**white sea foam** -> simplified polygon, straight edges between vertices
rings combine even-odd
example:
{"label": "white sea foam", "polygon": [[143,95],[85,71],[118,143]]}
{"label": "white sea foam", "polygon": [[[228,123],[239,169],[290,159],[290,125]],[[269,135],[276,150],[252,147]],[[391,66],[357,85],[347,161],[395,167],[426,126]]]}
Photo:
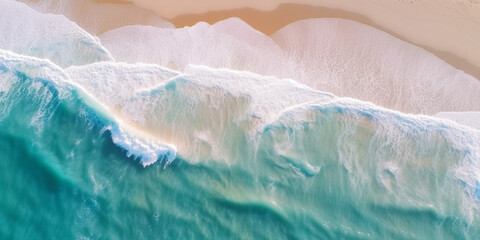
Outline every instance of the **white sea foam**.
{"label": "white sea foam", "polygon": [[50,61],[46,59],[41,59],[33,57],[18,54],[13,52],[0,49],[0,70],[6,75],[16,78],[15,73],[21,74],[22,73],[28,73],[28,76],[33,79],[37,79],[40,81],[49,81],[47,82],[56,85],[60,89],[68,89],[67,83],[68,75],[64,73],[62,69],[54,64]]}
{"label": "white sea foam", "polygon": [[8,70],[3,68],[4,67],[1,63],[0,65],[0,93],[4,93],[9,92],[9,91],[14,83],[18,81],[18,78],[6,72]]}
{"label": "white sea foam", "polygon": [[90,0],[20,0],[38,11],[46,13],[61,14],[73,21],[92,35],[97,35],[113,29],[118,28],[123,26],[140,24],[141,25],[147,25],[165,28],[173,28],[174,26],[168,21],[159,17],[150,11],[139,8],[133,5],[125,4],[110,4],[104,3],[102,4],[96,3]]}
{"label": "white sea foam", "polygon": [[[141,26],[124,27],[118,30],[119,38],[111,31],[102,37],[123,40],[132,35],[130,31],[140,31],[148,42],[131,44],[133,52],[140,46],[153,45],[154,36],[159,36],[163,33],[168,32],[167,36],[178,34],[178,38],[165,38],[167,43],[157,45],[158,54],[150,54],[153,58],[162,57],[160,50],[176,49],[168,45],[178,46],[178,52],[182,52],[183,48],[189,48],[192,53],[176,58],[174,65],[180,65],[183,73],[173,71],[154,65],[118,63],[97,63],[85,66],[70,67],[66,71],[69,81],[76,83],[110,112],[134,129],[148,133],[153,139],[174,144],[182,155],[193,162],[208,158],[234,162],[236,151],[232,146],[241,145],[242,140],[257,141],[255,136],[269,124],[276,121],[282,114],[298,107],[312,104],[327,103],[335,99],[332,95],[316,91],[295,81],[263,76],[247,72],[188,65],[192,61],[190,56],[196,56],[195,61],[213,61],[209,65],[233,68],[250,68],[254,66],[265,73],[276,72],[278,65],[272,62],[273,67],[265,71],[266,62],[252,64],[247,67],[242,63],[237,65],[226,64],[226,57],[219,62],[213,48],[220,44],[227,51],[239,46],[237,53],[244,57],[251,56],[243,50],[251,48],[255,53],[254,42],[261,41],[268,47],[276,44],[260,33],[253,31],[238,19],[232,19],[213,26],[201,23],[194,27],[175,30]],[[305,43],[311,51],[289,50],[289,44],[298,44],[293,40],[284,40],[278,32],[275,38],[285,49],[286,53],[301,54],[288,57],[295,60],[294,68],[300,69],[297,74],[303,77],[323,71],[334,71],[340,67],[334,64],[329,68],[325,67],[311,73],[304,69],[308,62],[302,54],[318,54],[319,50]],[[126,145],[130,152],[150,159],[155,145],[149,144],[140,145],[133,141],[126,141],[122,129],[116,130],[112,128],[117,143]],[[315,20],[313,24],[319,24],[331,32],[341,31],[343,24],[353,28],[359,24],[337,20]],[[374,56],[377,52],[369,52],[371,43],[359,40],[353,41],[353,48],[358,50],[357,44],[362,46],[360,53],[364,53],[368,56]],[[293,29],[312,31],[304,40],[308,42],[319,37],[317,33],[309,25]],[[210,40],[219,36],[223,37],[210,49],[205,50],[200,47]],[[368,32],[377,30],[364,30],[371,35],[379,34],[385,39],[380,42],[387,46],[394,40],[382,33]],[[236,26],[249,34],[242,35],[231,31],[227,26]],[[136,55],[128,52],[117,56],[144,58],[141,53]],[[355,62],[366,56],[353,54],[349,61]],[[415,56],[423,56],[423,50],[411,48]],[[336,49],[331,41],[323,40],[329,50]],[[373,64],[366,61],[364,65],[357,66],[364,71]],[[440,68],[445,64],[429,54],[429,60],[440,62]],[[261,60],[270,58],[266,50],[264,56],[255,55]],[[162,62],[174,57],[173,51],[165,58],[160,58]],[[160,153],[170,152],[171,148],[158,148]],[[345,52],[352,47],[347,44],[338,52]],[[347,55],[334,59],[339,65]],[[185,39],[183,43],[178,44],[172,40]],[[113,45],[120,50],[122,46],[117,43]],[[278,57],[282,55],[282,51],[277,48]],[[295,39],[296,33],[292,33],[289,37]],[[204,40],[194,43],[197,37]],[[144,48],[145,54],[152,49]],[[358,35],[369,39],[364,33]],[[151,160],[144,160],[149,165]],[[354,69],[355,74],[361,70]],[[449,69],[458,74],[457,70]]]}
{"label": "white sea foam", "polygon": [[435,117],[447,119],[452,120],[460,124],[472,127],[480,130],[480,112],[441,112],[434,115]]}
{"label": "white sea foam", "polygon": [[[170,39],[153,52],[152,61],[174,58],[182,72],[177,72],[156,65],[103,62],[63,69],[46,60],[24,56],[0,50],[0,83],[7,83],[0,90],[1,120],[14,106],[14,102],[8,102],[9,94],[34,96],[35,112],[29,122],[39,129],[52,113],[52,101],[80,100],[87,110],[89,118],[111,132],[112,141],[146,166],[162,160],[168,166],[179,155],[191,163],[213,160],[239,166],[249,174],[258,166],[268,182],[293,181],[297,178],[317,180],[331,196],[349,196],[347,204],[360,202],[359,214],[372,214],[369,202],[381,207],[414,210],[431,216],[464,221],[478,227],[480,189],[480,131],[449,121],[421,115],[409,115],[350,98],[335,96],[317,89],[331,89],[347,96],[359,93],[355,97],[376,101],[396,109],[421,112],[433,112],[443,108],[475,108],[478,101],[478,82],[418,48],[410,46],[378,31],[340,20],[325,20],[305,21],[287,27],[273,37],[285,49],[268,56],[271,48],[265,47],[264,56],[255,55],[256,60],[244,63],[251,52],[256,52],[255,42],[263,41],[267,47],[274,43],[257,32],[238,34],[227,27],[234,25],[246,32],[250,29],[236,19],[212,27],[201,23],[192,28],[172,30],[149,27],[128,27],[117,30],[123,41],[131,32],[139,31],[142,36],[160,36],[159,32],[168,32],[169,37],[178,33],[183,42],[178,43]],[[191,60],[202,62],[202,55],[210,65],[275,73],[298,77],[299,81],[264,76],[249,72],[190,65]],[[215,46],[222,46],[216,50],[234,51],[242,60],[238,63],[216,59]],[[187,55],[177,57],[170,53],[161,58],[161,50],[170,50],[168,43],[181,54],[187,49]],[[462,113],[460,117],[475,121],[476,114]],[[285,72],[277,71],[280,67],[284,58],[288,63]],[[220,37],[219,41],[203,50],[208,41]],[[198,44],[187,36],[203,39]],[[146,46],[155,42],[147,37]],[[410,90],[409,83],[421,90]],[[448,78],[456,84],[447,86]],[[456,115],[440,113],[437,117]],[[120,53],[126,60],[129,53]],[[142,54],[149,53],[147,47]]]}
{"label": "white sea foam", "polygon": [[153,63],[181,71],[189,64],[204,65],[215,68],[227,68],[237,70],[246,70],[264,75],[271,75],[291,71],[288,59],[284,58],[282,50],[268,37],[257,31],[238,19],[229,19],[212,25],[202,22],[198,23],[194,26],[177,29],[166,29],[147,26],[130,26],[117,29],[107,32],[99,36],[104,46],[109,49],[117,60],[132,63],[140,62],[147,63]]}
{"label": "white sea foam", "polygon": [[406,112],[432,114],[441,111],[465,111],[480,110],[480,83],[477,79],[454,68],[427,51],[402,41],[390,35],[371,27],[348,20],[336,19],[309,19],[293,23],[279,30],[272,37],[295,61],[295,71],[294,79],[320,90],[331,92],[339,96],[346,96],[372,102],[382,106]]}
{"label": "white sea foam", "polygon": [[[326,111],[334,114],[339,122],[355,121],[351,130],[348,124],[332,133],[340,142],[346,140],[340,136],[354,136],[359,143],[376,135],[380,140],[374,142],[392,149],[408,152],[403,143],[416,140],[423,142],[436,141],[453,149],[474,154],[466,156],[464,162],[473,163],[478,159],[478,147],[458,140],[458,136],[465,134],[475,142],[478,137],[476,132],[469,134],[456,129],[459,125],[444,123],[437,123],[430,118],[409,116],[379,108],[373,105],[320,92],[292,80],[261,76],[254,73],[190,65],[190,55],[184,55],[176,59],[183,72],[175,72],[156,65],[116,63],[97,63],[85,66],[70,67],[65,71],[55,68],[60,73],[55,81],[85,92],[87,98],[113,119],[110,128],[114,142],[127,149],[128,153],[142,157],[145,166],[164,156],[168,164],[176,156],[176,146],[180,154],[193,162],[209,159],[223,160],[227,162],[238,161],[243,144],[260,144],[263,140],[263,132],[267,133],[285,119],[294,119],[288,123],[282,123],[286,129],[291,124],[301,123],[302,128],[307,129],[309,123],[320,122],[326,126],[335,122],[327,119],[322,123]],[[375,75],[361,75],[374,67],[381,68],[383,63],[372,58],[377,57],[385,61],[386,68],[390,75],[379,70],[379,76],[391,76],[396,81],[376,79],[383,84],[392,84],[393,90],[399,84],[401,96],[413,97],[405,92],[399,79],[414,76],[416,81],[423,82],[426,76],[435,76],[439,82],[442,78],[432,73],[432,65],[441,75],[457,77],[456,82],[466,81],[470,86],[470,98],[476,96],[476,82],[441,61],[419,49],[408,45],[380,32],[361,26],[355,42],[347,36],[351,30],[354,34],[359,24],[340,20],[316,20],[300,22],[300,27],[288,27],[275,35],[275,39],[296,62],[293,66],[298,69],[299,78],[308,83],[305,79],[319,73],[328,75],[316,78],[325,81],[356,79],[358,84],[367,79],[374,85]],[[157,37],[162,32],[167,32],[171,35],[179,34],[181,39],[192,34],[205,40],[222,35],[224,41],[217,41],[226,49],[235,49],[229,43],[235,42],[241,45],[238,55],[258,41],[263,41],[267,45],[275,44],[257,32],[244,36],[228,30],[229,20],[214,27],[201,23],[192,28],[176,30],[137,26],[121,28],[118,34],[125,40],[125,30],[150,34]],[[201,55],[214,62],[209,65],[233,67],[223,60],[215,63],[217,54],[212,51],[199,50],[194,40],[188,39],[176,46],[189,47],[196,60],[201,62]],[[293,159],[291,146],[301,146],[294,141],[304,141],[304,135],[296,129],[288,136],[296,138],[283,144],[274,144],[278,155]],[[474,189],[476,166],[464,165],[454,170],[457,177]],[[417,58],[416,67],[403,65],[372,49],[372,35],[378,46],[391,54],[403,52],[399,58],[405,62]],[[397,177],[406,167],[400,163],[405,160],[403,155],[399,161],[381,162],[386,170]],[[356,150],[342,149],[348,145],[339,145],[339,152],[347,170],[353,171],[358,162],[351,162],[349,156],[342,156]],[[297,168],[313,174],[321,168],[313,163],[295,163]],[[22,58],[3,53],[5,62],[14,59],[27,67],[15,67],[23,71],[32,71]],[[298,40],[296,31],[306,31],[304,49],[297,49]],[[45,75],[41,79],[50,79],[53,71],[47,69],[38,72]],[[418,98],[404,104],[410,108],[420,103]],[[262,64],[256,65],[261,72],[275,71],[278,65],[267,71]],[[234,18],[232,24],[244,29],[250,29]],[[317,38],[326,48],[318,47],[310,42]],[[160,49],[170,49],[166,43],[158,48],[158,53],[151,56],[160,57]],[[376,95],[363,89],[378,100],[388,96],[382,94]],[[313,63],[316,71],[307,71],[307,65]],[[430,133],[427,126],[434,126],[436,133]],[[417,153],[408,153],[412,158],[418,159]],[[332,88],[348,92],[348,87],[342,90],[332,84]],[[386,62],[398,63],[395,69]],[[349,75],[349,69],[358,76]],[[425,139],[412,137],[426,135]],[[407,67],[413,68],[402,75]],[[39,61],[46,65],[52,65],[46,61]],[[441,102],[443,95],[435,99]],[[322,58],[320,52],[329,57]],[[336,82],[341,86],[347,82]],[[300,109],[311,109],[305,113]],[[154,43],[148,41],[145,46]],[[162,144],[168,142],[174,145]]]}
{"label": "white sea foam", "polygon": [[175,146],[167,144],[165,144],[155,140],[148,139],[148,137],[138,137],[131,134],[135,131],[127,132],[122,127],[116,126],[109,126],[108,128],[112,133],[112,139],[114,143],[126,149],[128,157],[133,156],[138,159],[144,167],[148,166],[157,162],[158,161],[165,163],[165,167],[175,160],[177,151]]}
{"label": "white sea foam", "polygon": [[[12,90],[17,85],[21,85],[29,79],[32,81],[30,85],[26,87],[30,93],[35,93],[35,98],[32,104],[38,104],[38,108],[31,119],[30,124],[38,129],[38,132],[42,132],[43,125],[51,116],[55,110],[59,100],[66,101],[76,96],[80,98],[93,113],[91,117],[95,117],[111,131],[113,142],[127,151],[127,155],[137,157],[143,166],[147,166],[158,161],[164,161],[166,165],[172,162],[176,156],[176,150],[175,146],[164,143],[123,122],[110,112],[108,108],[93,95],[82,87],[80,82],[75,83],[70,78],[62,69],[47,60],[24,56],[2,50],[0,50],[0,75],[1,81],[9,81],[9,88],[4,92],[0,92],[0,101],[8,101],[1,105],[2,116],[8,116],[10,110],[14,107],[15,99],[8,103],[9,91],[25,91],[22,87]],[[120,98],[126,95],[115,95]],[[109,72],[104,72],[105,75],[109,75]],[[93,79],[98,76],[92,75]],[[57,101],[57,104],[50,104]],[[91,68],[95,69],[95,65]]]}
{"label": "white sea foam", "polygon": [[238,70],[246,70],[264,75],[272,75],[282,78],[291,78],[321,91],[331,92],[336,95],[350,97],[372,102],[385,107],[405,112],[431,114],[442,111],[480,111],[480,83],[477,79],[454,68],[432,54],[381,31],[353,21],[338,19],[310,19],[293,23],[281,29],[270,38],[260,33],[235,17],[212,25],[200,23],[190,28],[176,29],[164,29],[140,26],[131,26],[110,31],[100,36],[102,42],[116,58],[122,61],[155,63],[182,71],[189,64],[205,65],[216,68],[226,68]]}
{"label": "white sea foam", "polygon": [[132,64],[104,62],[81,66],[70,67],[65,70],[74,82],[80,85],[94,96],[100,101],[113,109],[117,105],[121,105],[133,95],[137,91],[150,88],[180,74],[180,73],[155,65],[147,64]]}
{"label": "white sea foam", "polygon": [[[41,81],[52,82],[55,89],[78,95],[111,132],[113,142],[126,150],[127,155],[138,157],[145,167],[160,160],[169,165],[178,154],[191,163],[211,160],[220,161],[229,164],[248,164],[258,156],[267,156],[264,161],[271,161],[270,165],[279,169],[292,169],[300,177],[309,177],[319,174],[324,168],[341,167],[341,174],[355,197],[380,204],[392,204],[408,208],[423,206],[434,206],[440,214],[447,216],[461,216],[470,221],[475,221],[478,210],[476,206],[480,168],[480,132],[448,121],[441,121],[434,117],[408,115],[378,107],[372,104],[349,98],[341,98],[318,91],[294,81],[262,76],[248,72],[225,69],[214,69],[203,66],[188,66],[182,74],[150,65],[136,64],[100,63],[79,67],[71,67],[66,72],[47,61],[0,51],[0,61],[5,72],[22,72],[26,77]],[[381,191],[382,194],[364,194]]]}
{"label": "white sea foam", "polygon": [[[74,92],[86,103],[90,110],[94,112],[92,116],[96,116],[111,132],[113,142],[127,151],[127,155],[137,158],[144,167],[163,160],[167,166],[176,158],[176,149],[173,145],[164,143],[123,121],[113,113],[118,104],[125,104],[121,101],[126,101],[138,90],[157,84],[162,81],[161,76],[167,79],[178,74],[178,73],[152,65],[140,65],[113,64],[107,62],[78,67],[70,67],[67,72],[53,64],[49,61],[31,57],[23,56],[10,52],[0,50],[0,73],[1,81],[8,83],[10,87],[4,91],[8,98],[8,93],[15,84],[26,80],[18,78],[17,74],[33,80],[32,85],[28,86],[37,96],[40,104],[37,111],[31,120],[31,125],[42,131],[44,123],[55,110],[51,108],[49,103],[53,101],[58,97],[64,101],[72,97]],[[15,106],[7,104],[7,109],[1,109],[3,116],[8,116],[8,110]],[[53,95],[52,90],[54,88],[57,95]],[[8,100],[1,98],[0,100]]]}
{"label": "white sea foam", "polygon": [[[256,135],[262,132],[268,125],[277,121],[280,116],[287,114],[301,122],[308,122],[316,117],[291,113],[298,108],[323,105],[328,104],[338,98],[315,90],[291,80],[284,80],[273,77],[267,77],[247,72],[242,72],[225,69],[214,69],[203,66],[188,66],[182,74],[153,66],[105,63],[101,63],[88,66],[71,68],[67,71],[76,82],[87,85],[89,90],[101,99],[111,111],[116,111],[121,118],[164,142],[169,142],[177,146],[180,154],[190,161],[195,162],[210,158],[230,162],[236,160],[236,146],[246,139],[250,142],[257,142]],[[401,123],[397,121],[398,126],[435,121],[430,118],[408,116],[388,111],[362,102],[345,99],[357,113],[363,112],[367,116],[374,116],[379,113],[388,113],[389,118],[382,119],[377,117],[375,122],[390,122],[394,119],[407,119]],[[395,166],[387,164],[391,172],[395,172]],[[395,139],[395,132],[389,138]],[[135,80],[143,77],[143,81]],[[101,83],[93,83],[101,79]]]}
{"label": "white sea foam", "polygon": [[[347,98],[337,98],[333,101],[313,103],[296,107],[287,111],[276,121],[266,127],[260,140],[261,146],[265,146],[264,155],[275,156],[273,162],[280,168],[291,166],[298,168],[303,175],[314,174],[309,168],[335,168],[340,165],[347,173],[349,185],[353,195],[360,199],[368,199],[380,205],[387,204],[404,207],[433,206],[442,214],[450,216],[460,214],[470,221],[476,221],[474,217],[479,210],[477,205],[478,193],[478,183],[480,179],[480,131],[465,128],[448,121],[439,121],[434,117],[408,115],[383,109],[370,104]],[[453,186],[462,184],[464,188],[460,189]],[[469,197],[452,198],[451,196],[465,196]],[[379,195],[371,194],[373,192],[383,192]]]}
{"label": "white sea foam", "polygon": [[163,141],[173,143],[179,150],[182,155],[193,162],[212,155],[217,159],[231,159],[230,153],[227,147],[222,146],[222,138],[227,138],[229,133],[234,135],[252,137],[256,131],[261,130],[264,124],[275,119],[276,115],[287,107],[309,101],[334,97],[328,94],[304,90],[310,88],[292,81],[287,81],[245,72],[239,72],[226,69],[215,69],[198,66],[190,66],[181,74],[153,65],[135,64],[99,63],[86,66],[72,67],[66,70],[73,82],[81,85],[104,104],[111,111],[124,120]]}
{"label": "white sea foam", "polygon": [[113,60],[109,53],[101,45],[99,40],[91,36],[86,32],[75,24],[63,16],[57,15],[39,13],[22,3],[8,0],[0,0],[0,48],[22,54],[42,58],[46,58],[58,65],[62,67],[92,63],[98,61],[109,61]]}

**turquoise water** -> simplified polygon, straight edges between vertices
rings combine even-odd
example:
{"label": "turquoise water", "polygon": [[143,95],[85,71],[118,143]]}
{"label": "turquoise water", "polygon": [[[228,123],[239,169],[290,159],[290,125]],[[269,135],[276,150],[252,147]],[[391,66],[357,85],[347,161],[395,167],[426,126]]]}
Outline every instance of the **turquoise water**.
{"label": "turquoise water", "polygon": [[[17,25],[0,21],[0,35],[9,37],[0,39],[0,239],[480,239],[480,130],[427,116],[406,114],[378,107],[373,104],[318,91],[292,80],[258,75],[248,72],[191,65],[181,73],[157,65],[120,63],[114,61],[98,40],[61,16],[40,14],[16,2],[0,0],[0,13],[8,19],[18,17]],[[14,33],[23,23],[22,12],[43,24],[26,29],[33,35],[43,37],[36,41]]]}
{"label": "turquoise water", "polygon": [[[232,161],[224,162],[212,157],[195,162],[183,157],[181,152],[168,166],[161,156],[156,164],[143,168],[135,154],[128,157],[128,149],[114,142],[113,118],[103,111],[80,89],[60,84],[57,73],[50,76],[49,64],[38,64],[36,59],[28,61],[6,54],[1,59],[2,80],[10,82],[9,89],[0,93],[0,154],[1,158],[0,223],[0,236],[5,239],[300,239],[473,239],[479,237],[477,182],[471,185],[478,168],[478,131],[425,117],[401,114],[352,100],[337,99],[304,105],[286,111],[255,134],[253,139],[240,130],[245,127],[227,122],[224,129],[230,136],[221,147],[229,149]],[[164,85],[180,100],[184,81],[189,89],[195,86],[189,76],[183,76],[181,81]],[[181,104],[177,104],[177,114],[182,113]]]}

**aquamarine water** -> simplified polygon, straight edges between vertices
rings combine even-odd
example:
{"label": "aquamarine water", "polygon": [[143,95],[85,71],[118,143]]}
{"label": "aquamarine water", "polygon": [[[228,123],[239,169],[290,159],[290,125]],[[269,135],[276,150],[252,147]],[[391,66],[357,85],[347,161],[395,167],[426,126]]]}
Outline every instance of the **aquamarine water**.
{"label": "aquamarine water", "polygon": [[[59,38],[61,43],[95,49],[85,52],[75,50],[66,56],[57,53],[56,43],[45,48],[50,60],[34,54],[27,48],[18,53],[0,49],[0,239],[480,239],[480,130],[427,116],[405,114],[349,98],[341,98],[309,88],[294,81],[230,70],[193,66],[181,73],[155,65],[117,63],[112,60],[95,39],[85,38],[82,31],[79,38]],[[89,54],[76,63],[77,54]],[[65,57],[69,59],[67,66],[58,63]],[[9,1],[0,1],[1,4],[16,5]]]}
{"label": "aquamarine water", "polygon": [[[110,118],[99,111],[79,89],[68,89],[52,82],[48,75],[43,78],[31,77],[40,70],[21,59],[14,63],[3,55],[1,69],[3,78],[11,82],[9,90],[1,92],[0,149],[2,157],[0,235],[7,239],[108,239],[123,238],[170,239],[200,238],[213,239],[380,239],[384,238],[405,239],[474,239],[479,236],[477,182],[472,186],[469,181],[478,168],[478,132],[428,118],[404,115],[349,100],[335,100],[327,103],[306,105],[285,113],[258,133],[254,142],[237,130],[231,130],[231,139],[224,140],[234,153],[234,161],[228,163],[211,159],[193,163],[179,156],[167,167],[164,160],[144,168],[134,156],[127,157],[128,150],[113,142]],[[179,94],[183,91],[177,83],[173,91]]]}

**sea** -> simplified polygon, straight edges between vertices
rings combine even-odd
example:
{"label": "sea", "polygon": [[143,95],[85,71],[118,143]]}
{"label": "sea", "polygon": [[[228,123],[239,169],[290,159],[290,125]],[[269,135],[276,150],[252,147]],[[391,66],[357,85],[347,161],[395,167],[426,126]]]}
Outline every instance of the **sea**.
{"label": "sea", "polygon": [[[352,60],[333,58],[321,65],[322,58],[301,59],[293,49],[294,57],[275,65],[279,59],[265,54],[263,73],[255,63],[250,71],[237,66],[248,66],[248,56],[242,56],[242,61],[225,61],[208,64],[199,63],[203,53],[201,43],[185,52],[179,46],[167,56],[181,55],[175,64],[122,60],[129,54],[117,55],[103,45],[102,38],[92,35],[62,15],[41,12],[16,1],[0,0],[0,239],[381,239],[480,239],[480,129],[474,125],[437,117],[433,113],[444,111],[470,112],[473,117],[480,108],[480,82],[472,76],[455,69],[427,52],[404,42],[395,42],[400,50],[404,44],[423,65],[391,65],[380,76],[400,76],[381,86],[392,86],[402,90],[380,96],[359,87],[360,95],[349,95],[352,89],[340,89],[350,77],[353,82],[371,78],[372,74],[360,74],[380,69],[374,63],[350,66]],[[367,29],[357,23],[320,19],[309,21],[341,32],[342,27]],[[415,86],[436,89],[431,98],[399,85],[408,76],[420,82]],[[467,89],[424,84],[424,79],[447,82]],[[354,49],[359,62],[368,61],[366,48]],[[275,69],[284,71],[287,65],[297,75],[275,76]],[[184,29],[169,29],[173,36],[185,38]],[[331,64],[345,62],[346,76]],[[214,31],[208,25],[200,24],[195,31]],[[405,57],[388,52],[381,60]],[[382,45],[394,38],[382,32]],[[322,51],[336,51],[327,43]],[[130,46],[146,47],[137,41]],[[391,91],[386,87],[374,91]],[[149,59],[148,51],[140,51]],[[234,43],[229,49],[239,49]],[[161,57],[162,51],[153,51]]]}

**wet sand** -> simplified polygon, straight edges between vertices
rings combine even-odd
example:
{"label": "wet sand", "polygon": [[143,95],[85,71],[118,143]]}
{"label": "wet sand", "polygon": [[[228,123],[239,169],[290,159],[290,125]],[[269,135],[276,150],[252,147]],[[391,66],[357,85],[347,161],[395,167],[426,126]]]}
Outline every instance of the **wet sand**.
{"label": "wet sand", "polygon": [[480,79],[480,0],[439,0],[433,1],[401,0],[363,0],[347,1],[325,0],[296,0],[295,4],[289,2],[293,0],[267,0],[263,1],[249,0],[224,1],[210,0],[201,0],[190,2],[186,0],[168,1],[142,0],[93,0],[104,3],[121,3],[132,2],[136,5],[156,12],[159,16],[167,18],[177,27],[191,26],[200,21],[212,23],[232,17],[239,17],[256,29],[268,35],[289,24],[296,21],[309,18],[341,18],[353,20],[376,28],[429,51],[453,66]]}
{"label": "wet sand", "polygon": [[178,16],[167,20],[171,22],[178,28],[195,25],[198,22],[203,21],[212,24],[231,17],[238,17],[259,31],[267,35],[270,35],[285,26],[296,21],[311,18],[342,18],[352,20],[371,26],[388,33],[398,38],[410,43],[418,46],[434,54],[451,65],[468,73],[480,80],[480,66],[477,66],[463,58],[447,51],[442,51],[424,44],[418,44],[399,34],[378,24],[371,19],[365,16],[360,14],[339,9],[298,4],[282,4],[273,11],[262,11],[250,8],[220,11],[215,11],[202,14],[190,14]]}

